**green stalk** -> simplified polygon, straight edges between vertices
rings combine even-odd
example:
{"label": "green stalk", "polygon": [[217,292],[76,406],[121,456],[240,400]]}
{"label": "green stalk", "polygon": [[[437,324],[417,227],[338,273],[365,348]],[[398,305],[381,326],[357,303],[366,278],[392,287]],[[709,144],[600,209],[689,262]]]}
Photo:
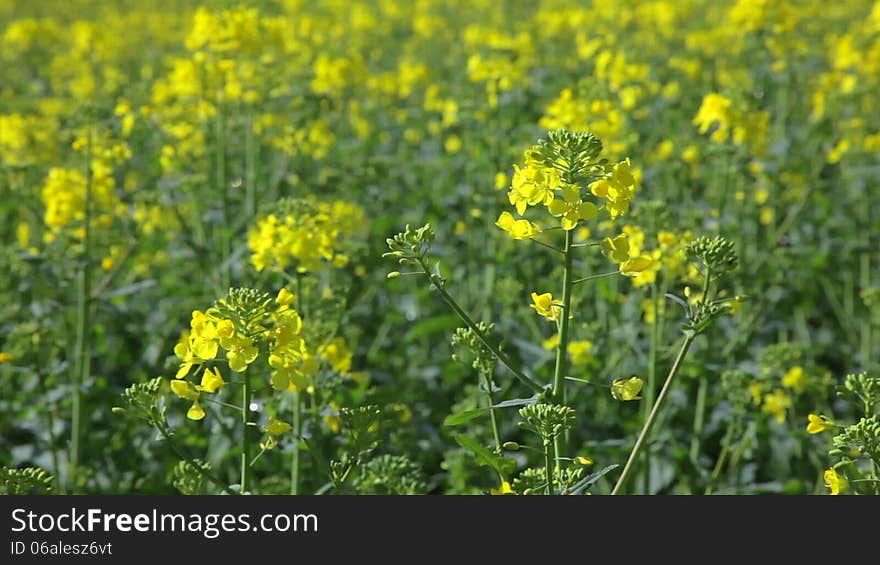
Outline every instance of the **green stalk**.
{"label": "green stalk", "polygon": [[[557,348],[557,354],[553,380],[552,397],[557,404],[566,405],[566,391],[564,378],[567,370],[567,350],[570,337],[569,332],[571,312],[571,301],[573,285],[573,254],[571,248],[574,236],[572,230],[566,230],[565,235],[565,241],[563,251],[563,265],[562,316],[559,328],[559,342]],[[559,434],[554,439],[554,449],[558,464],[559,458],[567,454],[566,439],[566,434]]]}
{"label": "green stalk", "polygon": [[554,401],[560,404],[565,404],[565,393],[564,378],[566,371],[571,309],[571,299],[573,283],[572,268],[573,256],[571,252],[571,246],[573,242],[573,230],[568,230],[565,237],[564,252],[562,303],[562,315],[553,381],[552,396]]}
{"label": "green stalk", "polygon": [[[862,317],[860,326],[860,355],[863,368],[869,366],[870,362],[872,349],[871,346],[872,341],[871,322],[870,315]],[[869,288],[871,283],[870,270],[870,251],[867,250],[860,255],[860,288],[864,290]]]}
{"label": "green stalk", "polygon": [[[651,327],[648,374],[643,405],[643,419],[646,423],[654,403],[656,392],[656,370],[659,335],[658,331],[659,327],[658,321],[659,317],[659,291],[656,279],[652,284],[651,291],[651,297],[653,304],[653,316]],[[644,494],[651,494],[651,458],[650,445],[646,445],[644,456],[644,467],[643,484]]]}
{"label": "green stalk", "polygon": [[734,430],[739,426],[736,418],[729,423],[724,437],[722,441],[722,448],[718,458],[711,474],[709,482],[704,492],[705,495],[710,495],[713,491],[715,482],[717,479],[725,463],[730,450],[731,442],[734,434]]}
{"label": "green stalk", "polygon": [[692,433],[689,452],[690,460],[696,465],[700,450],[701,438],[704,426],[706,402],[708,383],[706,379],[701,377],[699,380],[697,394]]}
{"label": "green stalk", "polygon": [[215,163],[215,171],[217,187],[221,194],[222,214],[222,224],[219,228],[220,234],[220,245],[222,258],[221,269],[221,280],[223,289],[229,288],[230,282],[230,266],[229,262],[231,253],[231,234],[229,226],[231,216],[229,188],[226,181],[226,158],[225,135],[225,125],[222,104],[218,111],[215,123],[216,148]]}
{"label": "green stalk", "polygon": [[679,370],[688,351],[692,343],[696,336],[692,331],[685,334],[685,339],[652,409],[637,439],[621,474],[611,494],[619,494],[625,483],[630,473],[632,466],[653,426],[665,398],[670,388],[675,376]]}
{"label": "green stalk", "polygon": [[299,495],[299,480],[300,452],[299,445],[301,433],[301,398],[299,392],[293,392],[293,432],[294,442],[290,473],[291,473],[290,495]]}
{"label": "green stalk", "polygon": [[495,356],[504,365],[509,369],[514,376],[534,392],[539,393],[543,392],[543,388],[541,384],[514,367],[509,358],[480,331],[477,325],[470,317],[457,303],[440,282],[436,280],[422,259],[418,259],[418,264],[432,284],[438,291],[449,306],[474,333],[480,340]]}
{"label": "green stalk", "polygon": [[251,386],[249,373],[246,370],[243,375],[241,415],[242,421],[242,445],[240,487],[240,491],[242,494],[248,491],[251,485],[251,477],[249,472],[250,456],[250,424],[249,420],[251,393]]}
{"label": "green stalk", "polygon": [[165,425],[155,425],[155,426],[175,454],[180,460],[185,461],[195,468],[200,475],[220,488],[228,494],[232,495],[237,494],[232,489],[216,476],[204,469],[202,465],[196,462],[184,452],[182,448],[175,443],[173,437],[172,432],[168,430]]}
{"label": "green stalk", "polygon": [[245,136],[245,182],[246,198],[245,202],[246,210],[246,214],[248,218],[253,218],[256,213],[257,205],[257,198],[256,175],[257,148],[255,143],[253,130],[254,124],[254,117],[250,112],[246,121]]}
{"label": "green stalk", "polygon": [[84,228],[82,257],[80,270],[78,274],[77,287],[76,332],[74,354],[75,358],[72,393],[71,436],[68,490],[74,493],[78,488],[79,465],[81,454],[82,422],[82,386],[90,373],[91,342],[90,338],[91,282],[91,209],[93,174],[91,165],[92,145],[92,129],[88,126],[85,163]]}
{"label": "green stalk", "polygon": [[491,374],[485,372],[483,376],[486,389],[487,398],[490,406],[489,410],[493,434],[496,446],[496,453],[501,453],[502,449],[499,429],[496,414],[496,409],[491,407],[495,404],[492,392],[492,381]]}
{"label": "green stalk", "polygon": [[554,490],[553,469],[553,463],[554,457],[552,452],[553,450],[553,442],[545,439],[544,444],[545,470],[546,486],[545,494],[552,495]]}

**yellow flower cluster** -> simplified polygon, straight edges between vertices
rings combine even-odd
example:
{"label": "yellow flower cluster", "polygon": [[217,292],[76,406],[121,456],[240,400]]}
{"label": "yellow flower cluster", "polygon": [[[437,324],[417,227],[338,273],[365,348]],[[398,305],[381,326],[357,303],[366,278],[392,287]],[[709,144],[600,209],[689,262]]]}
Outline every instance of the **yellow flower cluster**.
{"label": "yellow flower cluster", "polygon": [[731,100],[717,93],[710,93],[705,96],[697,113],[693,119],[693,124],[697,126],[700,133],[704,134],[712,130],[710,138],[713,142],[722,144],[730,140],[736,145],[746,146],[757,156],[763,155],[766,149],[767,132],[769,125],[769,114],[765,112],[747,112],[735,107]]}
{"label": "yellow flower cluster", "polygon": [[655,262],[649,256],[637,254],[639,249],[631,246],[629,237],[626,233],[613,237],[606,237],[600,243],[602,252],[613,262],[618,263],[620,273],[626,276],[632,277],[636,277],[641,273],[652,268]]}
{"label": "yellow flower cluster", "polygon": [[351,258],[344,252],[352,237],[363,233],[365,228],[365,212],[358,206],[344,201],[320,202],[313,198],[287,203],[287,212],[269,214],[258,221],[248,234],[248,245],[251,252],[251,262],[258,272],[266,269],[283,271],[294,263],[297,273],[316,272],[329,266],[339,268],[346,266]]}
{"label": "yellow flower cluster", "polygon": [[[316,356],[310,355],[302,334],[302,320],[297,311],[289,306],[296,299],[293,293],[283,288],[277,295],[274,309],[246,324],[240,319],[223,318],[217,306],[204,312],[197,310],[192,313],[189,332],[185,333],[174,349],[174,353],[182,361],[171,385],[172,391],[180,397],[191,401],[192,405],[187,415],[190,419],[201,420],[205,413],[199,402],[201,393],[216,393],[225,383],[217,366],[219,353],[224,350],[226,364],[231,371],[242,373],[260,357],[261,345],[266,349],[266,362],[270,370],[270,384],[274,390],[303,390],[311,384],[311,378],[318,370],[320,362]],[[185,379],[192,373],[197,376],[201,373],[201,381],[196,385]]]}
{"label": "yellow flower cluster", "polygon": [[[530,206],[544,206],[550,215],[559,219],[561,228],[566,231],[574,230],[582,220],[587,221],[596,218],[602,208],[613,218],[627,212],[635,194],[636,181],[630,169],[629,158],[614,165],[597,180],[589,185],[592,195],[598,198],[601,206],[589,200],[584,201],[579,186],[563,182],[559,170],[540,161],[537,156],[537,149],[533,147],[525,152],[523,165],[514,165],[514,172],[508,194],[509,202],[520,216],[524,215]],[[503,211],[495,224],[515,239],[528,239],[542,232],[540,225],[525,219],[516,219],[511,213]]]}
{"label": "yellow flower cluster", "polygon": [[30,115],[23,115],[19,113],[0,115],[0,161],[8,166],[22,166],[55,160],[58,153],[57,149],[58,125],[57,120],[50,116]]}
{"label": "yellow flower cluster", "polygon": [[544,129],[566,129],[572,131],[587,131],[608,142],[608,154],[615,155],[620,155],[628,149],[630,136],[626,131],[625,114],[608,99],[593,99],[576,97],[572,89],[568,88],[562,90],[558,97],[548,105],[539,123]]}
{"label": "yellow flower cluster", "polygon": [[64,230],[75,239],[81,239],[85,234],[86,200],[88,195],[91,226],[108,229],[115,217],[121,217],[127,214],[127,208],[121,201],[116,190],[116,183],[113,175],[115,167],[131,157],[131,152],[126,144],[112,140],[106,135],[80,135],[73,144],[73,149],[90,156],[89,164],[91,176],[90,186],[82,169],[53,167],[48,172],[41,194],[44,206],[44,222],[48,229],[44,234],[44,241],[49,244]]}

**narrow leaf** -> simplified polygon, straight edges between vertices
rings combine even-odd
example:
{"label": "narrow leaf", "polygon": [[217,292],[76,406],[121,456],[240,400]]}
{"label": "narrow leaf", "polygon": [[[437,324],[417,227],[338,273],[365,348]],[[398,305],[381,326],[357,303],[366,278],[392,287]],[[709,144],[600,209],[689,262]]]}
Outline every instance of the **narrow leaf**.
{"label": "narrow leaf", "polygon": [[489,408],[480,408],[476,409],[468,410],[446,416],[443,425],[448,427],[459,426],[469,422],[483,415],[489,411]]}

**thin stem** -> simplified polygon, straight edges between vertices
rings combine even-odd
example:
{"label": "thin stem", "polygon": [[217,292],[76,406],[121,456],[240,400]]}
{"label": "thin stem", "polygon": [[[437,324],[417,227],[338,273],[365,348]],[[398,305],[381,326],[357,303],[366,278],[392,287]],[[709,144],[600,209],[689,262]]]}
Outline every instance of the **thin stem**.
{"label": "thin stem", "polygon": [[614,495],[619,493],[623,487],[630,473],[633,463],[638,455],[644,442],[651,430],[659,412],[667,393],[670,389],[675,376],[679,370],[686,355],[692,343],[696,336],[694,333],[686,333],[685,339],[652,409],[637,439],[621,474],[611,494]]}
{"label": "thin stem", "polygon": [[250,111],[245,122],[245,169],[246,213],[248,218],[252,218],[256,213],[257,203],[256,171],[256,145],[254,141],[254,116]]}
{"label": "thin stem", "polygon": [[543,386],[532,378],[515,368],[513,364],[508,357],[481,332],[476,324],[470,317],[457,303],[439,282],[433,277],[428,268],[422,259],[418,259],[418,264],[432,284],[440,293],[443,298],[452,309],[473,332],[480,340],[498,359],[502,364],[506,366],[517,379],[537,393],[543,392]]}
{"label": "thin stem", "polygon": [[251,392],[250,380],[248,372],[245,372],[242,387],[242,404],[241,409],[242,413],[241,417],[242,431],[242,447],[240,480],[241,494],[247,492],[250,488],[251,478],[249,470],[250,450],[250,432],[249,428],[250,424],[249,419]]}
{"label": "thin stem", "polygon": [[[564,405],[566,401],[566,391],[564,379],[567,368],[567,351],[570,338],[569,332],[571,313],[571,303],[573,284],[573,255],[571,248],[573,241],[573,230],[567,230],[565,236],[563,274],[562,305],[562,316],[559,326],[559,342],[557,346],[557,354],[553,380],[552,397],[555,403]],[[558,458],[566,453],[566,438],[564,434],[558,434],[555,439],[555,451]]]}
{"label": "thin stem", "polygon": [[545,494],[549,495],[553,494],[554,485],[553,470],[553,442],[545,439],[544,444],[545,470],[546,483],[547,482]]}
{"label": "thin stem", "polygon": [[618,270],[618,271],[609,272],[601,274],[586,277],[576,280],[571,283],[573,285],[582,283],[588,281],[607,277],[619,274],[622,272]]}
{"label": "thin stem", "polygon": [[293,435],[294,439],[293,452],[291,458],[290,478],[291,482],[290,487],[290,495],[299,495],[299,478],[300,456],[300,450],[299,446],[301,431],[301,398],[299,392],[294,391],[292,400],[293,407]]}
{"label": "thin stem", "polygon": [[706,401],[708,382],[705,378],[700,378],[698,388],[691,441],[690,443],[689,456],[692,462],[696,465],[700,450],[701,437],[704,426]]}
{"label": "thin stem", "polygon": [[712,273],[711,269],[707,267],[707,271],[704,283],[703,290],[702,299],[704,302],[708,302],[710,300],[708,295],[710,283],[711,281]]}
{"label": "thin stem", "polygon": [[[491,407],[495,405],[492,389],[492,379],[490,373],[483,373],[484,385],[486,388],[486,393],[490,408],[489,409],[493,434],[496,447],[496,452],[500,454],[502,450],[501,446],[501,442],[499,429],[496,416],[496,409]],[[503,476],[501,480],[505,480]]]}
{"label": "thin stem", "polygon": [[84,228],[81,267],[78,275],[77,288],[77,299],[75,351],[75,362],[71,396],[71,438],[68,483],[68,490],[75,492],[78,488],[78,480],[81,451],[81,440],[83,432],[82,403],[82,387],[90,373],[91,341],[90,327],[91,297],[91,206],[93,182],[93,172],[91,164],[92,146],[92,128],[88,126],[85,162]]}
{"label": "thin stem", "polygon": [[230,279],[231,231],[229,227],[231,219],[231,208],[229,188],[226,178],[226,158],[224,114],[222,104],[217,113],[217,118],[215,122],[216,150],[215,172],[217,187],[221,195],[222,210],[223,218],[222,225],[218,227],[220,234],[220,244],[222,259],[221,268],[221,282],[224,289],[229,287]]}
{"label": "thin stem", "polygon": [[734,433],[735,428],[738,427],[738,421],[735,419],[729,423],[724,437],[722,441],[721,451],[711,474],[709,482],[704,492],[705,495],[710,495],[713,491],[715,482],[717,479],[725,463],[730,450],[731,443]]}
{"label": "thin stem", "polygon": [[559,253],[564,253],[564,250],[561,249],[550,244],[545,243],[533,238],[529,240],[540,245],[547,248]]}
{"label": "thin stem", "polygon": [[261,448],[261,449],[258,453],[250,462],[249,466],[253,466],[257,461],[259,461],[266,451],[266,449],[265,448]]}
{"label": "thin stem", "polygon": [[156,427],[167,443],[178,458],[186,462],[193,467],[205,478],[219,487],[228,494],[233,495],[238,494],[221,480],[203,468],[201,464],[195,461],[189,456],[175,443],[171,434],[164,425],[157,425]]}
{"label": "thin stem", "polygon": [[[647,380],[643,406],[643,421],[647,421],[655,400],[656,390],[656,370],[659,341],[659,299],[660,293],[656,279],[651,286],[651,299],[653,303],[653,315],[650,327],[650,339],[649,362]],[[650,444],[645,447],[644,460],[644,470],[643,485],[645,494],[651,494],[651,451]]]}

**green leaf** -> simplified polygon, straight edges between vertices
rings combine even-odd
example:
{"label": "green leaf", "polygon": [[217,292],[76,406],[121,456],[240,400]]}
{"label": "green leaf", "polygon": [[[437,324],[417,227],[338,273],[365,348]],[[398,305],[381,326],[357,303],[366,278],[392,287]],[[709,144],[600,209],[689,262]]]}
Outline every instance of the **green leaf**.
{"label": "green leaf", "polygon": [[502,408],[522,406],[528,405],[532,405],[537,403],[537,396],[532,396],[534,397],[526,398],[514,399],[503,401],[499,403],[492,406],[492,408]]}
{"label": "green leaf", "polygon": [[612,464],[586,477],[574,485],[567,494],[574,495],[578,495],[591,486],[606,474],[618,467],[618,464]]}
{"label": "green leaf", "polygon": [[459,426],[469,422],[483,415],[489,411],[489,408],[478,408],[476,409],[468,410],[447,416],[442,424],[449,427]]}
{"label": "green leaf", "polygon": [[529,398],[525,398],[506,400],[489,407],[480,408],[468,410],[450,415],[444,420],[443,425],[449,427],[459,426],[471,421],[485,414],[491,409],[497,409],[537,404],[537,397],[535,396]]}
{"label": "green leaf", "polygon": [[473,453],[478,463],[482,465],[490,466],[503,476],[507,476],[515,470],[516,466],[515,460],[505,457],[496,454],[475,440],[467,436],[460,434],[453,434],[454,438],[459,445]]}

